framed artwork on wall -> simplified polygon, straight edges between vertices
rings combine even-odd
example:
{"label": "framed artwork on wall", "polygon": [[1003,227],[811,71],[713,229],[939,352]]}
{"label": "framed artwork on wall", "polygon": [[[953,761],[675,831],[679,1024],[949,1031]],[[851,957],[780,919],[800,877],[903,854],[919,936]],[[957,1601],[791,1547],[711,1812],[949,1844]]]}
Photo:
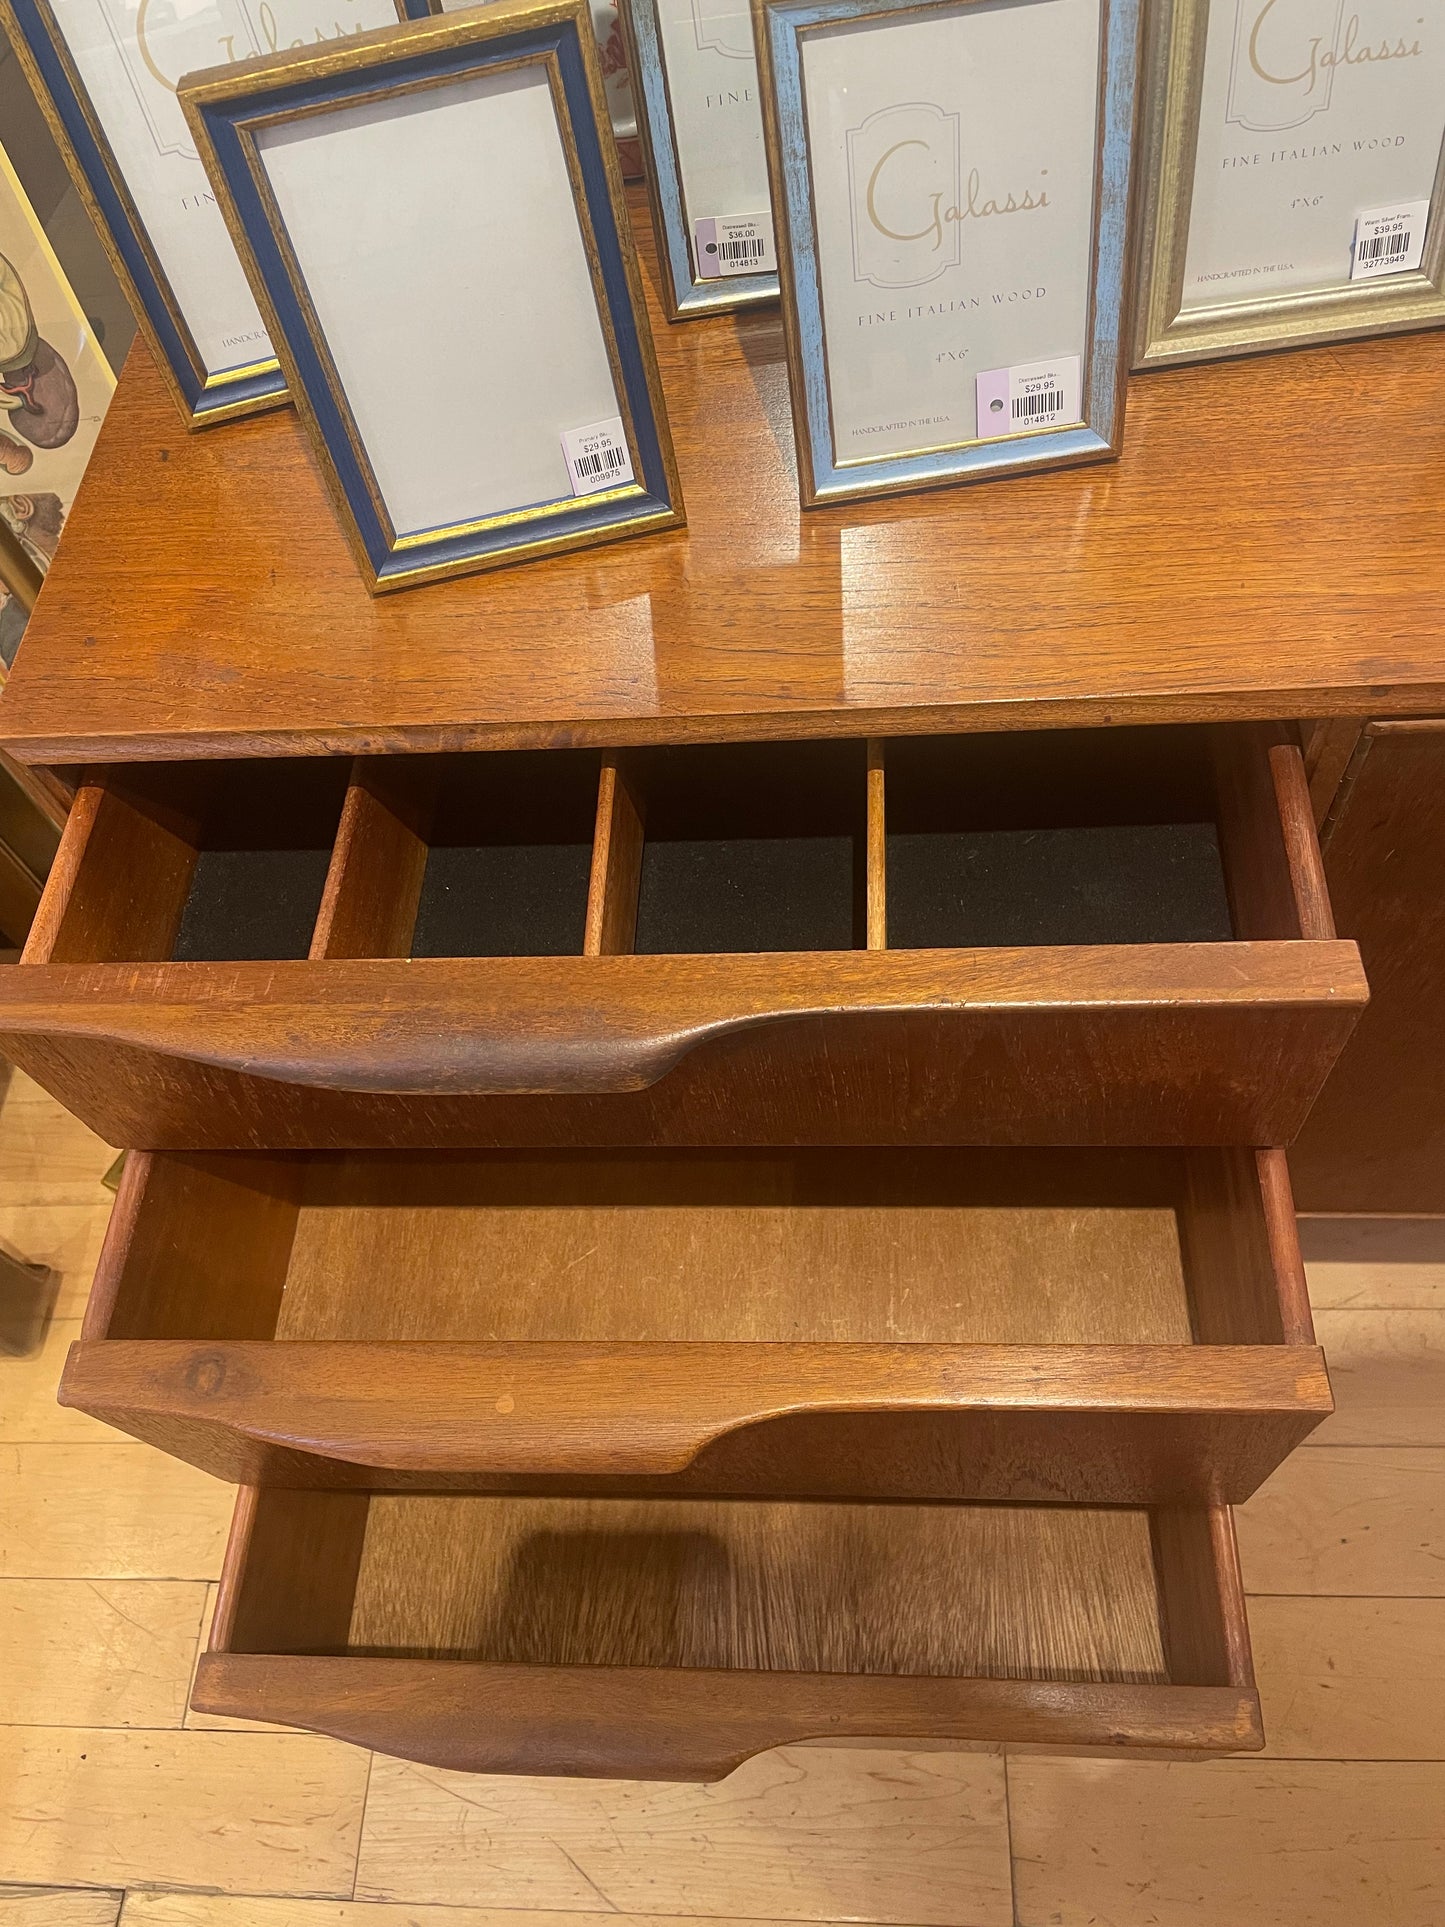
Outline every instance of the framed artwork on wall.
{"label": "framed artwork on wall", "polygon": [[1414,0],[1160,0],[1151,12],[1139,293],[1133,360],[1138,369],[1445,324],[1445,9]]}
{"label": "framed artwork on wall", "polygon": [[51,562],[114,390],[114,376],[4,150],[0,148],[0,679],[12,662],[25,615]]}
{"label": "framed artwork on wall", "polygon": [[586,0],[498,0],[498,4],[357,37],[319,53],[287,53],[190,78],[182,101],[341,520],[368,585],[377,592],[682,524],[681,495],[663,403]]}
{"label": "framed artwork on wall", "polygon": [[177,99],[178,82],[189,71],[270,51],[325,43],[396,19],[392,0],[222,0],[203,9],[156,5],[150,0],[0,0],[0,19],[19,55],[177,403],[188,421],[200,427],[278,404],[286,398],[279,364],[219,213]]}
{"label": "framed artwork on wall", "polygon": [[1131,294],[1128,237],[1140,24],[1137,0],[754,0],[802,496],[804,506],[1115,457],[1121,443]]}

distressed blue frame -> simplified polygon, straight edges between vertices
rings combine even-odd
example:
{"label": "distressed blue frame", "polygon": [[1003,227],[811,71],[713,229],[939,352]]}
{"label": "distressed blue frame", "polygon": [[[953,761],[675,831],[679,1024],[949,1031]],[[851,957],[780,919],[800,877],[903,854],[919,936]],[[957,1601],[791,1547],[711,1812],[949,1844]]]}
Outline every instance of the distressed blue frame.
{"label": "distressed blue frame", "polygon": [[639,93],[639,126],[646,145],[649,185],[675,320],[730,311],[779,298],[779,276],[777,271],[704,280],[698,278],[691,244],[670,105],[665,60],[655,0],[619,0],[632,41],[634,81]]}
{"label": "distressed blue frame", "polygon": [[[576,16],[464,42],[413,48],[398,28],[393,48],[347,70],[315,74],[284,84],[263,77],[252,90],[192,102],[241,229],[253,273],[263,283],[268,310],[333,469],[335,482],[377,590],[580,540],[596,540],[655,518],[670,525],[682,519],[664,451],[582,50]],[[610,326],[632,422],[637,489],[624,494],[562,498],[551,513],[528,513],[546,504],[523,504],[482,526],[418,541],[426,532],[393,531],[384,516],[368,464],[292,265],[253,168],[247,130],[258,120],[270,123],[376,94],[378,88],[457,78],[497,65],[550,53],[557,61],[605,292],[604,330]]]}
{"label": "distressed blue frame", "polygon": [[968,0],[761,0],[771,88],[775,206],[781,189],[785,293],[804,506],[1105,458],[1117,454],[1122,436],[1127,369],[1126,314],[1130,288],[1129,216],[1140,48],[1140,0],[1102,0],[1100,151],[1095,210],[1095,258],[1084,385],[1084,425],[1002,440],[842,464],[835,462],[802,79],[800,37],[810,29],[870,17],[898,16],[968,4]]}

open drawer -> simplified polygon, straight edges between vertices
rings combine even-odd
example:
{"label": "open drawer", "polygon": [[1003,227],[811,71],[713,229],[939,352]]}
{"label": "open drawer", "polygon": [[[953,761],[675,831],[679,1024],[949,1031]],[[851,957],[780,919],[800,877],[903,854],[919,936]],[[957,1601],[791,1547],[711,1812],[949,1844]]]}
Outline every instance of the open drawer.
{"label": "open drawer", "polygon": [[130,1160],[61,1399],[228,1480],[294,1486],[625,1494],[1180,1503],[1242,1501],[1332,1409],[1327,1377],[1313,1337],[1282,1151],[938,1148],[886,1150],[136,1155]]}
{"label": "open drawer", "polygon": [[1231,1517],[1227,1509],[1126,1509],[344,1494],[242,1489],[207,1653],[200,1660],[191,1702],[200,1710],[315,1729],[388,1753],[460,1770],[699,1780],[718,1779],[751,1754],[786,1742],[845,1737],[1206,1751],[1259,1748],[1262,1736]]}
{"label": "open drawer", "polygon": [[1224,726],[908,740],[481,754],[327,762],[128,766],[97,772],[82,788],[20,969],[0,974],[0,1047],[110,1142],[160,1149],[824,1143],[1286,1144],[1299,1128],[1367,997],[1356,947],[1335,940],[1299,753],[1281,730]]}

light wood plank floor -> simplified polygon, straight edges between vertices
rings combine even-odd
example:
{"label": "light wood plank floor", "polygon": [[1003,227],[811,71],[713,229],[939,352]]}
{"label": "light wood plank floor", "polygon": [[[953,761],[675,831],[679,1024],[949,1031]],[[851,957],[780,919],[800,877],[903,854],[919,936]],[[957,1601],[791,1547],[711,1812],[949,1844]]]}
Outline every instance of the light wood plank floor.
{"label": "light wood plank floor", "polygon": [[230,1490],[53,1403],[54,1382],[78,1321],[111,1199],[99,1182],[111,1153],[17,1072],[0,1107],[0,1239],[62,1272],[53,1321],[44,1335],[0,1331],[0,1927],[576,1927],[608,1923],[853,1922],[969,1927],[1440,1927],[1445,1921],[1445,1221],[1314,1221],[1303,1227],[1320,1332],[1330,1354],[1340,1412],[1243,1513],[1241,1535],[1270,1745],[1265,1757],[1196,1765],[855,1748],[794,1748],[758,1758],[714,1788],[469,1778],[379,1758],[322,1738],[186,1714],[187,1685],[211,1606]]}

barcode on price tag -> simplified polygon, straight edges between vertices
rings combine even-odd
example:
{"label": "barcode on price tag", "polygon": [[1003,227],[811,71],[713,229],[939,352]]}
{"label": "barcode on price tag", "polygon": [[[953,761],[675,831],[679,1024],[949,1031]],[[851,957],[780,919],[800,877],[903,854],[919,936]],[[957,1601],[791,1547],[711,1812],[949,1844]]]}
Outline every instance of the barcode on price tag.
{"label": "barcode on price tag", "polygon": [[574,495],[582,496],[632,481],[634,474],[621,417],[616,417],[563,433],[561,440]]}
{"label": "barcode on price tag", "polygon": [[765,213],[702,219],[694,224],[694,246],[699,280],[775,271],[777,264],[771,214]]}
{"label": "barcode on price tag", "polygon": [[976,382],[977,438],[990,440],[1081,421],[1081,356],[1066,356],[1051,360],[993,370],[979,375]]}
{"label": "barcode on price tag", "polygon": [[1357,280],[1416,270],[1422,265],[1430,202],[1418,201],[1370,211],[1360,215],[1357,223],[1350,279]]}

